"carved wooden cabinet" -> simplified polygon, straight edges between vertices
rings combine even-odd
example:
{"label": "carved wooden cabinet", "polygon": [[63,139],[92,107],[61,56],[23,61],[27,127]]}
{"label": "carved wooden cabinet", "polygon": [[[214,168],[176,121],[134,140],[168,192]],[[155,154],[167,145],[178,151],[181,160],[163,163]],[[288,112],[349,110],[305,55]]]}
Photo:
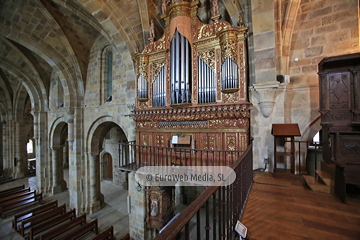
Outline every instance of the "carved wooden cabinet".
{"label": "carved wooden cabinet", "polygon": [[360,184],[360,78],[359,74],[360,66],[360,53],[324,58],[319,64],[320,109],[321,117],[321,124],[323,128],[323,158],[329,164],[336,163],[335,189],[335,193],[345,202],[346,188],[346,183],[356,184]]}

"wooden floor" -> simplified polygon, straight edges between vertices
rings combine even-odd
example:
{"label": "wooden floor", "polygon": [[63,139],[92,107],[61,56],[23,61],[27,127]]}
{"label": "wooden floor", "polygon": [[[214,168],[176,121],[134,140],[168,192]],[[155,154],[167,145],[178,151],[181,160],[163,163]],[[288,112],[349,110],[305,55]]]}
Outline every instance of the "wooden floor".
{"label": "wooden floor", "polygon": [[324,240],[339,239],[343,240],[350,239],[355,239],[360,240],[360,199],[359,194],[348,197],[348,203],[344,204],[334,196],[330,194],[314,192],[304,187],[302,178],[288,173],[280,173],[274,176],[270,173],[261,172],[257,172],[254,176],[254,181],[245,210],[244,214],[241,221],[248,229],[247,237],[258,240],[269,239],[289,239],[293,240],[300,239],[314,239]]}

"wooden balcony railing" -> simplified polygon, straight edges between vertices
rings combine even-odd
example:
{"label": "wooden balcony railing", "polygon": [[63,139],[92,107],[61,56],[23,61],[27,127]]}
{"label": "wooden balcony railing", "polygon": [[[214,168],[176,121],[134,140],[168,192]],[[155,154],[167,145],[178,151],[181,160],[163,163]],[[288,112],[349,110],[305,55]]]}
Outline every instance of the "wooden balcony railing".
{"label": "wooden balcony railing", "polygon": [[125,143],[119,143],[119,153],[120,159],[119,165],[121,170],[132,171],[137,171],[140,167],[147,166],[170,166],[174,165],[185,166],[233,166],[236,160],[238,160],[244,151],[216,150],[206,150],[183,148],[177,148],[163,147],[140,145],[136,145],[135,142],[127,142]]}
{"label": "wooden balcony railing", "polygon": [[155,240],[182,239],[222,239],[222,240],[235,238],[234,226],[241,217],[253,182],[252,151],[252,144],[250,144],[244,153],[231,165],[236,173],[236,180],[229,186],[212,186],[208,187],[183,211],[155,238]]}

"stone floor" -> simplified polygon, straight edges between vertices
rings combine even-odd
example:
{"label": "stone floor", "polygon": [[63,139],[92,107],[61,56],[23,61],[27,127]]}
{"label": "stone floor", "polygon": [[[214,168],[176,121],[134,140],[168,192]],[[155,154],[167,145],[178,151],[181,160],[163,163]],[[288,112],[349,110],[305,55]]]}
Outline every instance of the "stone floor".
{"label": "stone floor", "polygon": [[[128,191],[108,180],[101,180],[101,191],[104,196],[105,206],[99,211],[93,214],[87,216],[87,221],[97,218],[99,225],[99,231],[104,230],[112,225],[114,228],[114,234],[117,239],[125,235],[129,232],[129,217],[127,211],[127,199]],[[9,240],[17,240],[24,239],[17,232],[12,229],[11,224],[13,218],[13,214],[4,219],[0,219],[0,239]],[[0,191],[6,189],[24,184],[26,188],[29,187],[33,190],[36,189],[36,177],[29,177],[20,179],[4,184],[0,185]],[[69,195],[68,190],[64,192],[60,193],[53,196],[44,198],[45,203],[57,199],[59,205],[65,204],[69,207]],[[64,169],[64,180],[68,181],[68,171]]]}

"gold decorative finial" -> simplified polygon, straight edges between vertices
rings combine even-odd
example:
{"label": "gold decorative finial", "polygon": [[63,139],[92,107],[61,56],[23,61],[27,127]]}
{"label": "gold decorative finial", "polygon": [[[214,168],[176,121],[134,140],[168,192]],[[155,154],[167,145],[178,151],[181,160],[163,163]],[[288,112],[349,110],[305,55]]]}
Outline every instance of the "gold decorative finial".
{"label": "gold decorative finial", "polygon": [[242,12],[239,12],[239,16],[237,24],[239,27],[244,27],[244,24],[243,19],[241,13]]}

